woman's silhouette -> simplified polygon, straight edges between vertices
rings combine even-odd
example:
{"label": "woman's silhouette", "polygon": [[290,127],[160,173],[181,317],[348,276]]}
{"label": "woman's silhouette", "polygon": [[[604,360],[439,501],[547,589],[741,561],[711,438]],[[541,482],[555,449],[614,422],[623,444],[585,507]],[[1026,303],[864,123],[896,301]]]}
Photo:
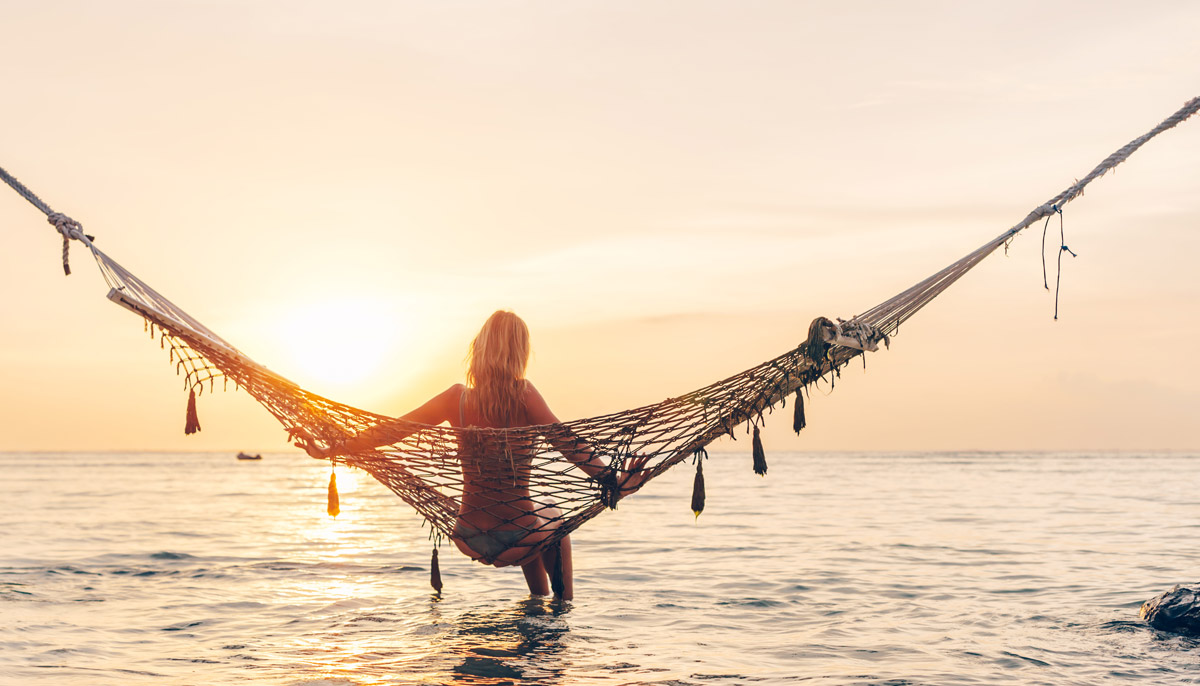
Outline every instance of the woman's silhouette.
{"label": "woman's silhouette", "polygon": [[[486,432],[465,432],[459,446],[463,483],[458,519],[451,539],[462,552],[477,561],[496,566],[520,565],[532,595],[550,594],[550,572],[560,565],[562,576],[561,598],[568,600],[574,595],[570,536],[562,537],[556,546],[542,545],[560,524],[561,513],[552,503],[535,501],[528,489],[532,446],[510,444]],[[435,425],[445,422],[457,428],[505,428],[556,424],[560,422],[525,374],[531,352],[527,325],[511,311],[498,311],[489,317],[470,346],[467,383],[454,385],[403,417],[401,421]],[[327,458],[390,444],[402,439],[406,428],[385,422],[328,448],[318,447],[306,431],[292,430],[302,440],[296,444],[315,458]],[[604,477],[609,467],[581,440],[569,441],[556,440],[553,447],[591,477]],[[644,482],[647,457],[632,457],[615,476],[618,498],[637,490]]]}

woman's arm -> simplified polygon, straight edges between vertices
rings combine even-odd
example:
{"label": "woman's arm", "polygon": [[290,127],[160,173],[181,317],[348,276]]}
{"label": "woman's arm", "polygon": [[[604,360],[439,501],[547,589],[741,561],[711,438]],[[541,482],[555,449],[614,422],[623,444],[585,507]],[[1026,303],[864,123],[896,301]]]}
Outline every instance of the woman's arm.
{"label": "woman's arm", "polygon": [[[553,447],[592,478],[602,477],[608,470],[608,466],[600,456],[595,454],[590,445],[580,437],[573,434],[568,438],[547,436]],[[550,409],[544,398],[530,382],[526,381],[525,402],[527,418],[532,425],[562,424]],[[620,488],[618,497],[622,497],[638,489],[645,480],[645,474],[642,470],[650,457],[633,456],[627,461],[622,470],[615,475]]]}
{"label": "woman's arm", "polygon": [[326,447],[317,446],[311,434],[300,428],[289,429],[289,433],[302,440],[295,442],[296,447],[304,448],[311,457],[323,459],[392,444],[402,440],[414,432],[409,423],[433,425],[448,421],[457,416],[459,399],[463,391],[463,384],[455,384],[414,410],[394,420],[386,421],[369,428],[345,440]]}

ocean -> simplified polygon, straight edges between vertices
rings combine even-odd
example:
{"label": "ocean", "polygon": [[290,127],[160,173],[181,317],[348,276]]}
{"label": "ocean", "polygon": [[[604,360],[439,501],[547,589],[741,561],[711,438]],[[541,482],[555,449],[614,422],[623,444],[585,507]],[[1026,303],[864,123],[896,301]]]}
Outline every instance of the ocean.
{"label": "ocean", "polygon": [[0,453],[3,524],[0,528],[0,685],[273,684],[357,686],[371,684],[822,684],[1175,684],[1200,682],[1200,642],[1151,629],[1137,619],[1140,603],[1179,582],[1196,581],[1200,454],[1183,453],[768,453],[769,474],[754,476],[749,454],[714,454],[705,466],[708,506],[698,520],[689,510],[692,470],[682,465],[574,533],[577,598],[571,604],[530,597],[519,570],[484,568],[443,545],[440,557],[445,589],[439,598],[429,586],[430,531],[403,503],[363,472],[338,468],[342,512],[335,520],[324,513],[328,466],[296,454],[266,454],[261,462],[240,461],[226,453]]}

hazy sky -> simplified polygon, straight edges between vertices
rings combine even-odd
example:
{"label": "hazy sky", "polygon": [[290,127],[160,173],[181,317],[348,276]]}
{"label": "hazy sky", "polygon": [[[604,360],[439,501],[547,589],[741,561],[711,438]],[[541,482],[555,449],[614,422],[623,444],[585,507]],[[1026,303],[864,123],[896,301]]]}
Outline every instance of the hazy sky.
{"label": "hazy sky", "polygon": [[[526,318],[535,336],[531,376],[564,420],[655,402],[740,371],[799,343],[813,316],[850,317],[895,294],[991,238],[1200,93],[1200,4],[1192,2],[300,2],[0,2],[4,125],[0,164],[85,227],[103,249],[249,355],[321,394],[381,412],[398,415],[462,376],[466,343],[491,310],[510,307]],[[1029,231],[904,326],[890,348],[851,368],[832,394],[809,405],[809,428],[796,439],[785,415],[767,423],[767,449],[1091,449],[1196,448],[1200,279],[1200,120],[1157,138],[1065,211],[1067,242],[1080,256],[1064,264],[1060,321],[1042,284],[1039,232]],[[281,449],[284,432],[242,392],[203,396],[202,434],[184,438],[184,384],[136,318],[104,300],[106,289],[84,249],[73,248],[73,277],[61,275],[58,237],[33,206],[0,187],[0,342],[0,449]]]}

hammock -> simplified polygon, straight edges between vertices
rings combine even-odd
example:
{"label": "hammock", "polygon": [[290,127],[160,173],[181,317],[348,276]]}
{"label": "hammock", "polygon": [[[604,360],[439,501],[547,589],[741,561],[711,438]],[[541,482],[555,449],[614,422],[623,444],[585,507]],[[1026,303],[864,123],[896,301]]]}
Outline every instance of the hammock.
{"label": "hammock", "polygon": [[[42,212],[63,236],[63,270],[69,275],[68,248],[72,240],[81,242],[91,251],[110,289],[108,298],[140,316],[152,336],[157,335],[189,392],[186,434],[201,430],[196,411],[196,395],[230,384],[249,393],[287,428],[301,428],[327,446],[386,422],[387,446],[332,457],[331,461],[365,470],[428,520],[436,546],[442,537],[451,537],[459,517],[465,470],[476,470],[471,478],[515,478],[514,455],[526,467],[532,500],[559,508],[554,527],[536,536],[538,550],[555,543],[618,501],[614,475],[632,456],[649,457],[644,467],[646,481],[691,457],[697,468],[692,506],[697,515],[703,510],[703,461],[707,444],[744,426],[753,433],[754,470],[763,475],[767,468],[758,434],[765,414],[793,397],[793,429],[804,428],[804,393],[822,378],[832,384],[842,367],[895,334],[903,323],[996,249],[1007,245],[1020,231],[1045,217],[1046,223],[1091,182],[1119,164],[1150,139],[1200,110],[1200,98],[1194,98],[1152,130],[1117,150],[1079,181],[1030,212],[1021,222],[911,288],[848,320],[815,319],[804,344],[724,380],[650,406],[553,425],[500,429],[430,426],[395,419],[321,397],[259,365],[98,249],[76,221],[56,212],[1,168],[0,177]],[[555,448],[585,443],[608,463],[610,470],[596,479],[583,472]],[[493,466],[484,466],[467,454],[492,456]],[[331,479],[331,514],[337,508]],[[496,528],[511,531],[513,521]]]}

